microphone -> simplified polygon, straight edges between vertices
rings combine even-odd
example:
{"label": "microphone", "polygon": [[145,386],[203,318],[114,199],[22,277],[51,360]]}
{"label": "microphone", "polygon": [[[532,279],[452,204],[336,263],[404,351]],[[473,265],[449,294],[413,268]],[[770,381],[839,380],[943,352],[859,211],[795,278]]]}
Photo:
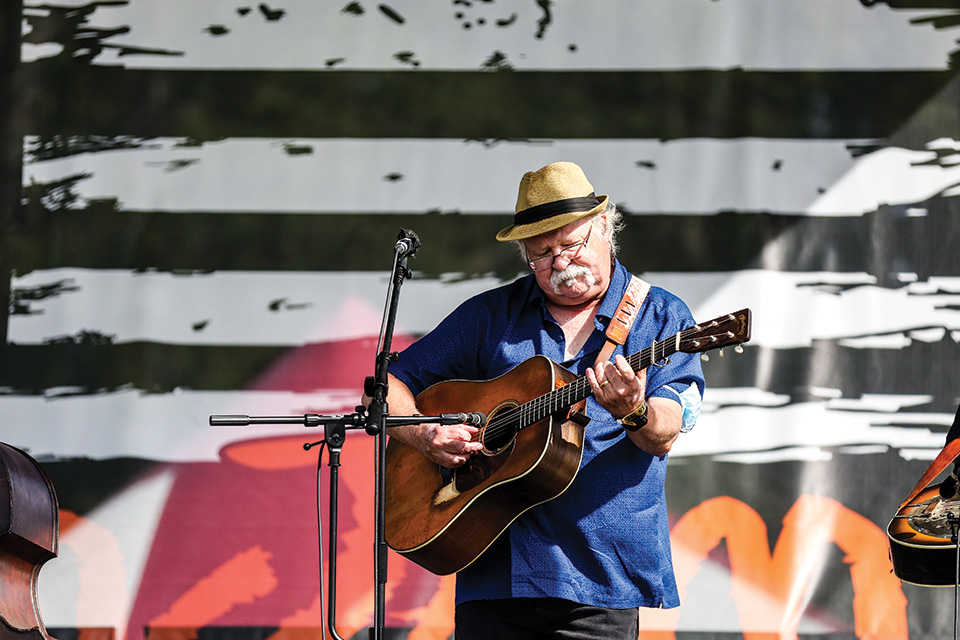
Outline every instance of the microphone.
{"label": "microphone", "polygon": [[421,243],[416,233],[411,230],[401,228],[395,248],[395,252],[400,255],[411,256],[415,254],[417,250],[421,247]]}
{"label": "microphone", "polygon": [[463,424],[471,426],[482,427],[486,421],[486,416],[481,412],[467,412],[461,413],[440,414],[444,424]]}

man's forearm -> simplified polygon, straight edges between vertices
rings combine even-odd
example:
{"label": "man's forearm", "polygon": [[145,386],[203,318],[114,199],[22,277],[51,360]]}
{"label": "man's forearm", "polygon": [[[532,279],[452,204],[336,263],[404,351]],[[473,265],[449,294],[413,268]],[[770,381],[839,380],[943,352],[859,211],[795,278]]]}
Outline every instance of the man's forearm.
{"label": "man's forearm", "polygon": [[680,404],[667,398],[654,397],[647,400],[648,410],[648,423],[636,431],[626,431],[627,435],[634,444],[643,450],[653,455],[662,456],[667,454],[678,437],[682,423],[682,408]]}

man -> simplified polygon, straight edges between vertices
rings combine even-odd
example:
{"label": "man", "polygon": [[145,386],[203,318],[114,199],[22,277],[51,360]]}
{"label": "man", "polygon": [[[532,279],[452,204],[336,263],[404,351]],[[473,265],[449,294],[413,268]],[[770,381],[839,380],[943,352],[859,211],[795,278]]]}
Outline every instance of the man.
{"label": "man", "polygon": [[[695,420],[704,384],[698,356],[678,353],[644,371],[634,372],[624,358],[695,324],[685,303],[657,286],[646,293],[624,345],[616,347],[613,359],[596,360],[607,341],[605,332],[628,287],[630,275],[616,258],[616,236],[622,217],[606,196],[597,196],[579,165],[560,161],[522,176],[513,224],[498,233],[497,240],[516,242],[533,273],[466,301],[431,332],[404,351],[390,369],[388,402],[391,415],[417,415],[415,396],[434,383],[450,379],[486,380],[502,375],[533,355],[544,355],[588,380],[594,396],[588,399],[586,436],[580,470],[571,485],[558,497],[525,512],[473,563],[457,574],[456,638],[460,640],[550,637],[637,638],[639,607],[673,607],[679,604],[672,566],[664,488],[666,457],[682,428]],[[455,469],[481,449],[476,427],[429,425],[391,429],[390,434],[438,464]]]}

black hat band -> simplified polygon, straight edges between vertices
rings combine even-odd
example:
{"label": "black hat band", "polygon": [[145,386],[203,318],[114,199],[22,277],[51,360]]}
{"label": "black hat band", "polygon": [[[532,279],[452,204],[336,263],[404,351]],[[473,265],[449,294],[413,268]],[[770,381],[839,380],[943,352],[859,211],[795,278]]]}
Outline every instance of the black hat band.
{"label": "black hat band", "polygon": [[529,224],[562,214],[574,212],[585,212],[599,206],[600,202],[594,192],[587,196],[571,198],[541,204],[516,213],[514,219],[514,225]]}

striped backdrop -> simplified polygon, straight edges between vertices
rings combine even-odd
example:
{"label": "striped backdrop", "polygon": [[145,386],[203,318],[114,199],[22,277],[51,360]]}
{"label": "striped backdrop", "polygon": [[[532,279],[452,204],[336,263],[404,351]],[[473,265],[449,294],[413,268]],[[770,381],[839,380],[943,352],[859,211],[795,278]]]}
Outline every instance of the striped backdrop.
{"label": "striped backdrop", "polygon": [[[408,345],[467,297],[520,276],[524,265],[492,236],[509,222],[521,173],[557,160],[573,160],[627,215],[620,257],[631,270],[681,296],[701,321],[748,306],[754,313],[753,338],[742,354],[713,353],[704,365],[708,387],[700,423],[673,448],[668,483],[675,561],[684,606],[641,614],[641,639],[790,638],[933,639],[953,632],[953,591],[902,584],[891,574],[885,530],[897,507],[941,447],[960,400],[960,12],[957,1],[747,0],[436,1],[218,0],[10,0],[2,9],[0,286],[10,303],[0,319],[0,440],[30,452],[51,476],[61,507],[61,554],[40,573],[39,602],[45,625],[59,637],[282,639],[319,634],[321,589],[317,507],[326,537],[327,474],[302,446],[323,434],[297,426],[210,428],[210,414],[290,415],[352,413],[374,364],[397,232],[411,228],[423,240],[400,298],[394,348]],[[351,431],[343,451],[337,624],[343,638],[365,638],[373,616],[373,463],[371,438]],[[439,578],[391,554],[386,621],[394,638],[451,637],[453,578]]]}

